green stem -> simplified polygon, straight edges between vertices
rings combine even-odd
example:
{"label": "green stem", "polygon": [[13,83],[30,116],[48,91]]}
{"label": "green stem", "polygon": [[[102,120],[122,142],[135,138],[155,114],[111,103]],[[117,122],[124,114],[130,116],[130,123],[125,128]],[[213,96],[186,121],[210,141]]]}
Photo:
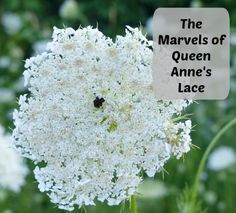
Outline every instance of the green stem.
{"label": "green stem", "polygon": [[[200,164],[198,168],[197,173],[195,177],[194,184],[192,189],[191,198],[192,206],[194,207],[197,196],[197,192],[200,181],[201,176],[205,167],[206,162],[209,155],[212,150],[219,140],[222,135],[229,129],[234,125],[236,124],[236,118],[235,118],[232,120],[223,127],[215,136],[207,148],[200,162]],[[192,211],[194,212],[194,208]]]}
{"label": "green stem", "polygon": [[130,212],[133,213],[137,213],[137,208],[135,195],[132,195],[130,199]]}

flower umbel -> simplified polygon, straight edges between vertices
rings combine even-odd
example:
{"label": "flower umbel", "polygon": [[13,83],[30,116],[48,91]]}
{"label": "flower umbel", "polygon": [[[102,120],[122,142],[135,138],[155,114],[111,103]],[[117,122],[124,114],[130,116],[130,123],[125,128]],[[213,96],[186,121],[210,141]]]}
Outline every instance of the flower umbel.
{"label": "flower umbel", "polygon": [[48,44],[48,51],[26,60],[24,76],[25,76],[25,84],[29,87],[30,95],[22,95],[19,100],[20,109],[14,113],[15,128],[13,132],[15,144],[23,156],[30,158],[36,163],[45,162],[44,166],[37,166],[34,171],[40,190],[48,192],[52,202],[58,204],[61,209],[73,210],[75,205],[94,205],[95,200],[107,201],[109,205],[116,205],[133,195],[142,179],[141,170],[145,171],[148,176],[154,176],[156,172],[161,171],[167,160],[172,156],[180,157],[184,153],[189,151],[191,140],[190,136],[191,122],[174,122],[172,118],[180,115],[181,111],[190,103],[184,100],[174,101],[162,101],[156,99],[152,87],[152,51],[150,47],[153,43],[147,40],[138,29],[127,27],[125,36],[117,36],[115,42],[105,36],[97,29],[87,27],[76,30],[71,28],[61,29],[54,28],[53,41]]}

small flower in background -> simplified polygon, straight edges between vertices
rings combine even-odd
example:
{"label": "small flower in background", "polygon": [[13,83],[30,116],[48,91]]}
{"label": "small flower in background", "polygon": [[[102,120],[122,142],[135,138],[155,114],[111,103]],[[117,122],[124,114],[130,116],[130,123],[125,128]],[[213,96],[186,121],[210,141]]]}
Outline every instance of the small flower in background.
{"label": "small flower in background", "polygon": [[153,17],[149,17],[146,22],[145,29],[148,34],[152,36],[153,32]]}
{"label": "small flower in background", "polygon": [[14,212],[10,209],[6,209],[1,212],[3,213],[12,213]]}
{"label": "small flower in background", "polygon": [[236,155],[235,151],[231,148],[226,146],[222,146],[217,148],[216,148],[209,157],[208,164],[207,164],[209,169],[212,170],[217,171],[225,169],[231,166],[236,163]]}
{"label": "small flower in background", "polygon": [[200,179],[203,181],[206,181],[208,177],[208,176],[207,172],[203,172]]}
{"label": "small flower in background", "polygon": [[13,46],[11,52],[9,54],[12,58],[17,60],[22,59],[22,58],[24,55],[23,49],[17,46]]}
{"label": "small flower in background", "polygon": [[[153,177],[156,172],[160,172],[169,158],[174,155],[177,159],[190,150],[191,140],[189,135],[191,130],[191,120],[175,122],[172,118],[180,116],[182,111],[191,103],[185,100],[173,101],[162,101],[156,99],[152,87],[152,51],[149,47],[153,44],[147,40],[138,29],[127,27],[125,36],[117,36],[116,41],[103,35],[100,31],[89,26],[75,30],[71,28],[61,29],[54,28],[53,41],[48,44],[48,51],[26,60],[24,76],[25,80],[25,85],[29,87],[30,96],[22,95],[19,99],[20,110],[14,112],[14,121],[15,127],[13,135],[15,145],[22,155],[34,161],[37,165],[34,172],[40,191],[47,192],[52,202],[58,204],[60,209],[73,210],[75,205],[95,205],[95,199],[102,202],[106,201],[110,205],[117,205],[135,193],[139,184],[142,180],[141,171],[145,171],[148,176]],[[44,162],[45,166],[40,165],[39,162]]]}
{"label": "small flower in background", "polygon": [[37,55],[42,53],[46,51],[47,44],[49,43],[49,39],[46,39],[38,41],[33,44],[34,55]]}
{"label": "small flower in background", "polygon": [[80,21],[80,24],[87,25],[89,24],[87,17],[86,17],[81,9],[81,8],[76,0],[65,0],[61,6],[59,10],[59,13],[60,17],[66,20],[71,21],[75,20]]}
{"label": "small flower in background", "polygon": [[222,202],[222,201],[218,203],[217,206],[217,207],[221,212],[225,212],[226,206],[225,202]]}
{"label": "small flower in background", "polygon": [[11,143],[10,138],[9,136],[3,134],[3,130],[1,126],[0,131],[0,189],[4,189],[11,190],[15,192],[19,192],[21,188],[25,181],[25,177],[26,177],[28,171],[26,166],[23,161],[23,160],[13,147]]}
{"label": "small flower in background", "polygon": [[217,196],[215,192],[213,191],[205,191],[203,194],[205,202],[206,202],[210,205],[214,205],[215,204],[217,200]]}
{"label": "small flower in background", "polygon": [[6,32],[6,33],[10,34],[14,34],[20,31],[22,27],[22,22],[21,18],[17,14],[10,12],[5,12],[2,16],[1,21],[4,28]]}
{"label": "small flower in background", "polygon": [[236,43],[236,33],[231,33],[230,40],[231,45],[234,45],[235,47]]}
{"label": "small flower in background", "polygon": [[192,0],[191,3],[191,7],[197,7],[195,8],[202,7],[202,3],[201,0]]}
{"label": "small flower in background", "polygon": [[0,103],[5,103],[10,102],[14,100],[15,100],[15,94],[13,90],[11,89],[4,88],[0,88]]}
{"label": "small flower in background", "polygon": [[61,6],[59,11],[59,15],[63,18],[68,19],[77,19],[79,16],[79,7],[78,3],[74,0],[65,0]]}
{"label": "small flower in background", "polygon": [[165,185],[164,182],[155,180],[145,179],[139,186],[137,190],[137,191],[140,195],[140,198],[149,199],[159,199],[164,197],[168,195],[168,189]]}
{"label": "small flower in background", "polygon": [[24,79],[25,78],[21,77],[20,78],[19,77],[17,81],[15,81],[15,82],[13,86],[14,87],[12,87],[15,92],[21,92],[27,89],[24,87]]}
{"label": "small flower in background", "polygon": [[9,67],[11,64],[11,59],[10,58],[6,56],[2,56],[1,58],[0,56],[0,69],[4,69]]}

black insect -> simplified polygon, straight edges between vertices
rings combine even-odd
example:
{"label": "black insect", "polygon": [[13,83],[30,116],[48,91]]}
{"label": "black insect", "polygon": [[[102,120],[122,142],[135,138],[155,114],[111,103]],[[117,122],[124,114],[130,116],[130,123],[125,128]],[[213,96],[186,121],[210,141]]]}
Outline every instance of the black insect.
{"label": "black insect", "polygon": [[94,101],[93,100],[94,106],[94,107],[99,108],[102,106],[103,102],[105,102],[105,99],[103,97],[99,98],[98,95]]}
{"label": "black insect", "polygon": [[73,35],[75,34],[70,34],[68,35],[69,39],[70,39],[75,36]]}

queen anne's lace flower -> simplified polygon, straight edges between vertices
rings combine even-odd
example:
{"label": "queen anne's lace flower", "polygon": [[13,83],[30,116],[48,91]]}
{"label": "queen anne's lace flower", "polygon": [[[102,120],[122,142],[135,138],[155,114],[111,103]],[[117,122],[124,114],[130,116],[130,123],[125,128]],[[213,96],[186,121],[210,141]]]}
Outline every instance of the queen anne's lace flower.
{"label": "queen anne's lace flower", "polygon": [[3,129],[4,128],[0,127],[0,189],[6,189],[11,190],[15,192],[18,192],[23,184],[24,184],[26,173],[27,175],[27,168],[19,154],[16,151],[12,145],[10,140],[10,136],[4,135],[3,133]]}
{"label": "queen anne's lace flower", "polygon": [[152,57],[151,42],[146,39],[139,30],[128,27],[125,36],[117,36],[115,43],[96,29],[89,27],[75,30],[71,28],[63,29],[54,28],[53,40],[48,46],[48,51],[25,61],[25,85],[29,86],[30,96],[24,95],[19,98],[20,109],[14,113],[15,127],[13,134],[16,146],[23,156],[30,158],[38,165],[34,171],[40,190],[48,192],[52,202],[57,203],[60,208],[73,210],[75,204],[80,205],[94,205],[94,200],[107,201],[109,205],[116,205],[133,195],[142,178],[140,174],[143,169],[149,177],[162,169],[166,161],[173,155],[179,158],[184,153],[189,152],[191,139],[189,135],[191,127],[191,121],[175,123],[172,118],[178,116],[184,108],[188,105],[188,101],[161,101],[156,99],[152,87],[152,71],[151,67]]}

